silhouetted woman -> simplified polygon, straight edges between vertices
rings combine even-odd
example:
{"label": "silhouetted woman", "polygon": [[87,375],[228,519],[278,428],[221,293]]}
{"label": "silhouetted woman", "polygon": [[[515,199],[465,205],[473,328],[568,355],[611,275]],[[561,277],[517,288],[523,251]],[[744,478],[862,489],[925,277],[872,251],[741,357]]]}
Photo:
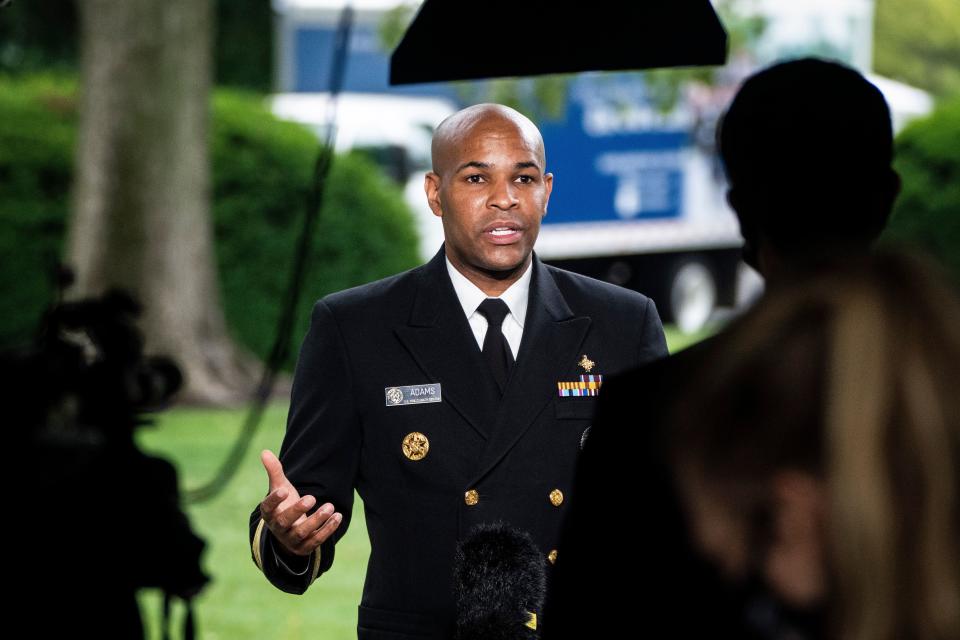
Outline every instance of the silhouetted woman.
{"label": "silhouetted woman", "polygon": [[960,638],[960,305],[954,291],[925,265],[907,256],[882,254],[775,291],[734,325],[693,387],[701,391],[676,411],[672,447],[677,486],[692,526],[694,543],[734,582],[754,584],[752,623],[767,637],[823,637],[850,640],[944,640]]}

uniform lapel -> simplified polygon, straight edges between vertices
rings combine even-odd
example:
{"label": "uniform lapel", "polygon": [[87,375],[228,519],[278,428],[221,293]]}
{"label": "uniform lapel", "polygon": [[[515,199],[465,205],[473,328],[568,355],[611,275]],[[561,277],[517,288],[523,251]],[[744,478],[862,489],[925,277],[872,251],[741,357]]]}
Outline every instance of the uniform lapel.
{"label": "uniform lapel", "polygon": [[408,324],[396,327],[394,332],[429,380],[441,384],[442,402],[448,402],[484,439],[489,438],[500,398],[493,379],[488,373],[475,338],[470,328],[447,272],[443,248],[420,272],[416,296]]}
{"label": "uniform lapel", "polygon": [[532,266],[533,270],[527,314],[519,353],[500,406],[493,432],[482,456],[477,475],[469,484],[473,486],[497,464],[525,433],[544,409],[548,407],[557,394],[557,380],[574,362],[591,323],[590,317],[576,317],[565,301],[552,276],[534,254]]}

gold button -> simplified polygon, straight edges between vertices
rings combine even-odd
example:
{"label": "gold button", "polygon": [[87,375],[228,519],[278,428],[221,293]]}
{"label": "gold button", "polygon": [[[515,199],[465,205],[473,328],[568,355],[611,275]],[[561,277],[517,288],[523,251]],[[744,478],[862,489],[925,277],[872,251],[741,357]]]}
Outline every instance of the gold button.
{"label": "gold button", "polygon": [[550,493],[549,498],[553,506],[558,507],[562,504],[564,498],[563,493],[559,489],[555,489]]}
{"label": "gold button", "polygon": [[424,434],[417,432],[412,432],[404,438],[402,445],[402,449],[405,456],[412,461],[418,461],[423,459],[427,454],[429,450],[429,440]]}
{"label": "gold button", "polygon": [[468,506],[472,506],[476,505],[479,501],[479,493],[475,490],[470,490],[465,493],[465,502]]}
{"label": "gold button", "polygon": [[550,551],[547,557],[549,561],[551,564],[555,564],[557,557],[558,553],[556,549]]}

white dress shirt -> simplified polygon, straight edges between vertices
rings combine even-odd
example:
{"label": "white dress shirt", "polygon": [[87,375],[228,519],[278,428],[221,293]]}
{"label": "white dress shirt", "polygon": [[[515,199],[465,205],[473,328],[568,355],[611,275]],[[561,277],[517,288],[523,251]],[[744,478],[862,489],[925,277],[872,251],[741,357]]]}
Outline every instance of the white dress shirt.
{"label": "white dress shirt", "polygon": [[[532,260],[521,277],[498,297],[506,303],[510,311],[503,321],[502,332],[506,338],[515,359],[516,359],[521,341],[527,309],[530,284],[532,273]],[[481,351],[488,324],[486,317],[477,311],[480,304],[489,297],[455,268],[446,257],[447,269],[457,296]]]}

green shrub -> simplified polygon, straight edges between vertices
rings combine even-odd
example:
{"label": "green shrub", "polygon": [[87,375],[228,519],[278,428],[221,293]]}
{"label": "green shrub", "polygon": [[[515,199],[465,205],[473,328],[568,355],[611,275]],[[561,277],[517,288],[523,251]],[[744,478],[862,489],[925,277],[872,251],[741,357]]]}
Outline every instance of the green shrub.
{"label": "green shrub", "polygon": [[[269,350],[302,218],[318,144],[301,126],[272,119],[260,105],[260,100],[232,92],[220,92],[214,100],[216,117],[213,138],[214,188],[217,250],[226,315],[241,341],[263,356]],[[412,217],[398,189],[360,154],[338,155],[330,173],[324,207],[312,239],[312,259],[297,314],[292,358],[296,356],[296,345],[307,329],[312,304],[319,296],[405,270],[418,263],[417,240]]]}
{"label": "green shrub", "polygon": [[912,245],[938,259],[953,274],[955,281],[960,282],[960,99],[954,99],[940,105],[932,115],[909,125],[898,137],[896,167],[902,178],[903,188],[884,240]]}
{"label": "green shrub", "polygon": [[25,341],[29,338],[53,290],[52,272],[62,253],[75,138],[75,93],[73,85],[47,77],[37,77],[13,83],[0,77],[0,257],[0,344]]}
{"label": "green shrub", "polygon": [[[311,133],[301,126],[276,120],[263,108],[261,97],[219,90],[214,96],[211,153],[213,176],[215,249],[226,316],[235,338],[263,357],[271,345],[302,220],[318,143]],[[0,78],[0,270],[0,345],[26,341],[51,295],[50,269],[63,251],[76,130],[76,86],[73,81],[42,78],[15,80]],[[399,272],[418,263],[413,219],[398,189],[364,158],[351,154],[336,157],[329,179],[324,208],[312,239],[312,257],[301,297],[288,365],[293,364],[297,344],[308,326],[310,305],[321,295]]]}

